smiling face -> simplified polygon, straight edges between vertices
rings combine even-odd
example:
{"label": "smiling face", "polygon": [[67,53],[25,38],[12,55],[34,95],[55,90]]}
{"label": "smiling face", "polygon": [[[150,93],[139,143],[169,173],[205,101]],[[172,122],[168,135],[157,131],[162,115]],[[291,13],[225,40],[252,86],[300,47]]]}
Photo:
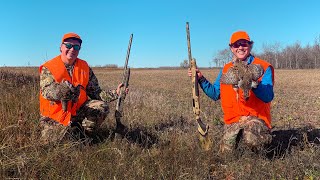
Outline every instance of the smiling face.
{"label": "smiling face", "polygon": [[[62,61],[66,64],[72,65],[75,61],[79,53],[79,50],[81,49],[77,50],[75,49],[74,45],[78,45],[81,46],[80,42],[78,40],[74,39],[67,39],[61,44],[60,49],[61,53],[61,57]],[[70,47],[68,48],[66,44],[70,44],[73,45],[70,49]]]}
{"label": "smiling face", "polygon": [[231,45],[230,44],[230,48],[232,52],[238,59],[244,61],[242,60],[246,60],[246,59],[249,55],[251,51],[252,47],[252,43],[251,42],[246,40],[241,39],[237,41]]}

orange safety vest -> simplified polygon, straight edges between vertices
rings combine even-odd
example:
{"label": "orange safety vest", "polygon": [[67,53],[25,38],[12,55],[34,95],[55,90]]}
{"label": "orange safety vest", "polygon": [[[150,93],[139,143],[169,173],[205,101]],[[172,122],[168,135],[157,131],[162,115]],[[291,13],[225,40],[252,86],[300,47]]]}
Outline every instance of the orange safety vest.
{"label": "orange safety vest", "polygon": [[66,126],[70,123],[71,117],[76,115],[76,111],[80,108],[83,103],[87,101],[87,94],[85,90],[87,86],[89,79],[89,67],[86,61],[77,58],[75,62],[74,67],[72,78],[70,77],[64,64],[61,59],[60,55],[40,66],[39,71],[41,74],[42,67],[46,67],[52,74],[54,78],[56,83],[60,83],[62,80],[66,80],[70,82],[74,87],[81,85],[79,97],[77,103],[72,103],[72,101],[69,101],[67,107],[67,111],[63,111],[61,101],[52,101],[45,99],[42,95],[40,89],[40,111],[41,115],[48,117]]}
{"label": "orange safety vest", "polygon": [[[239,89],[239,93],[238,100],[236,99],[237,94],[230,84],[220,84],[220,93],[222,109],[224,113],[224,123],[229,124],[236,122],[238,122],[241,116],[255,116],[265,121],[266,125],[271,129],[271,115],[270,113],[271,103],[266,103],[261,100],[257,97],[255,95],[251,89],[249,93],[249,98],[246,102],[241,94],[243,93],[241,89]],[[265,72],[268,67],[271,67],[272,73],[272,80],[274,85],[274,70],[272,66],[267,62],[255,57],[252,63],[255,64],[260,64]],[[227,73],[228,69],[233,66],[232,61],[224,66],[222,73]],[[258,81],[261,81],[262,77],[260,77]]]}

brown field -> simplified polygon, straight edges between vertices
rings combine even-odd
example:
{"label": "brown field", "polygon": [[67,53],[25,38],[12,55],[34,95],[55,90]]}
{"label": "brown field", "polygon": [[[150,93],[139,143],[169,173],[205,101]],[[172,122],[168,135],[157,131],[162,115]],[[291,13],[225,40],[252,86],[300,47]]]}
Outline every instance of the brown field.
{"label": "brown field", "polygon": [[[187,76],[186,70],[161,70],[157,69],[149,70],[131,70],[130,92],[125,101],[123,123],[130,128],[129,133],[123,138],[110,136],[114,123],[113,117],[115,102],[110,103],[110,113],[98,137],[90,143],[79,141],[66,141],[54,146],[40,145],[39,140],[39,129],[38,77],[36,68],[0,68],[0,163],[1,167],[0,179],[14,178],[31,179],[320,179],[320,70],[275,70],[275,98],[272,103],[273,128],[272,132],[274,136],[272,143],[261,152],[257,153],[240,149],[233,155],[225,156],[218,153],[220,138],[222,134],[222,130],[220,101],[214,102],[201,92],[201,116],[210,126],[209,134],[214,146],[207,153],[199,147],[194,117],[192,112],[190,80]],[[103,89],[114,88],[121,81],[122,70],[108,70],[95,67],[94,71]],[[203,74],[212,82],[217,75],[219,70],[203,70]]]}

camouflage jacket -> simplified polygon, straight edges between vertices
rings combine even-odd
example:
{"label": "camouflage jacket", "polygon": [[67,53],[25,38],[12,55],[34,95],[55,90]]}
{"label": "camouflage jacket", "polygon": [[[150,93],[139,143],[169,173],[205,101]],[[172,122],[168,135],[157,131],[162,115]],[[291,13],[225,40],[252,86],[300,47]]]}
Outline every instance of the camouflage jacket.
{"label": "camouflage jacket", "polygon": [[[91,68],[89,68],[89,81],[87,86],[86,89],[87,94],[90,99],[106,101],[104,102],[110,102],[117,99],[118,97],[116,90],[113,90],[105,91],[100,88],[97,77],[96,77]],[[42,69],[40,75],[40,88],[42,96],[47,99],[53,101],[59,101],[60,99],[58,96],[58,89],[60,85],[59,83],[56,83],[54,78],[52,74],[46,67],[42,67]],[[73,65],[65,65],[68,72],[71,77],[73,70]]]}

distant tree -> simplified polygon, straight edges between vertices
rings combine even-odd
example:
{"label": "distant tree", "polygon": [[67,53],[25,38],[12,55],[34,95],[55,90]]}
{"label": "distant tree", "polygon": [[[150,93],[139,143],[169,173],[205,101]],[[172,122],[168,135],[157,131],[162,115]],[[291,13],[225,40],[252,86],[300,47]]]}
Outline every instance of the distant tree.
{"label": "distant tree", "polygon": [[274,68],[280,68],[279,58],[281,50],[281,46],[279,42],[276,42],[276,43],[268,45],[269,44],[263,44],[262,50],[263,48],[263,54],[267,55],[265,59],[269,62],[274,65]]}
{"label": "distant tree", "polygon": [[312,53],[313,47],[308,43],[302,52],[302,57],[300,58],[302,63],[302,68],[304,68],[311,69],[315,67],[315,62],[312,60],[314,59],[313,56],[313,51]]}
{"label": "distant tree", "polygon": [[118,68],[118,65],[114,64],[107,64],[102,67],[109,68]]}
{"label": "distant tree", "polygon": [[216,57],[214,57],[212,61],[215,65],[217,67],[219,67],[219,59]]}
{"label": "distant tree", "polygon": [[217,55],[212,59],[213,63],[215,63],[216,67],[221,67],[223,66],[230,61],[231,61],[233,55],[229,48],[228,48],[218,51]]}
{"label": "distant tree", "polygon": [[185,69],[186,68],[190,67],[189,66],[189,64],[188,60],[184,59],[186,60],[182,60],[184,61],[180,63],[180,67]]}
{"label": "distant tree", "polygon": [[316,39],[315,37],[314,45],[312,51],[312,53],[314,57],[313,56],[314,60],[314,68],[319,68],[320,66],[319,59],[320,61],[320,34]]}
{"label": "distant tree", "polygon": [[295,66],[295,69],[297,69],[301,68],[302,62],[300,61],[303,61],[299,58],[302,56],[302,48],[300,42],[297,42],[292,46],[293,50],[293,54]]}

